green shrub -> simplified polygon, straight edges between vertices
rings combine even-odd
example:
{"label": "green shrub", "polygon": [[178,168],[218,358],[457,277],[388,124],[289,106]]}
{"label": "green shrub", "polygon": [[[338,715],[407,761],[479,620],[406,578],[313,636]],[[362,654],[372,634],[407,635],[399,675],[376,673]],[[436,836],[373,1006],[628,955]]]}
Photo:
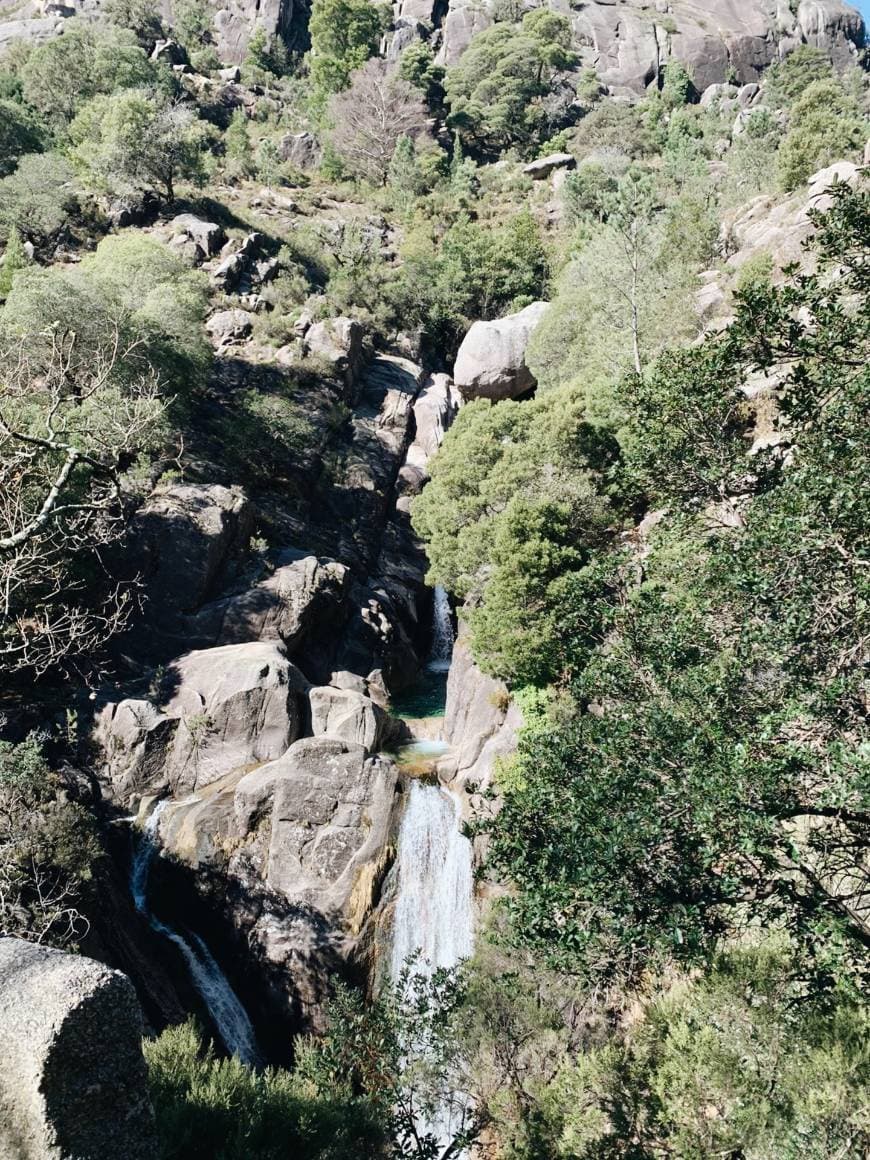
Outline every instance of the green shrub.
{"label": "green shrub", "polygon": [[0,181],[0,236],[8,237],[13,229],[40,245],[54,235],[66,224],[77,205],[77,200],[72,171],[65,159],[58,153],[50,153],[25,155],[20,160],[14,172]]}
{"label": "green shrub", "polygon": [[64,35],[36,47],[29,56],[21,71],[24,99],[58,130],[62,130],[82,105],[99,94],[110,94],[120,89],[157,83],[164,75],[163,70],[150,62],[131,31],[107,25],[100,25],[74,19],[64,22]]}
{"label": "green shrub", "polygon": [[787,190],[793,190],[806,181],[813,173],[836,160],[855,156],[866,142],[870,123],[862,114],[856,101],[834,80],[819,80],[809,85],[795,101],[791,109],[789,128],[781,144],[777,161],[781,184]]}
{"label": "green shrub", "polygon": [[567,17],[541,9],[526,13],[519,28],[507,23],[498,23],[476,36],[458,63],[448,70],[445,83],[450,112],[448,123],[468,145],[488,153],[494,153],[515,145],[527,150],[551,135],[552,128],[543,98],[551,93],[559,76],[576,64],[577,58],[571,47],[571,29]]}

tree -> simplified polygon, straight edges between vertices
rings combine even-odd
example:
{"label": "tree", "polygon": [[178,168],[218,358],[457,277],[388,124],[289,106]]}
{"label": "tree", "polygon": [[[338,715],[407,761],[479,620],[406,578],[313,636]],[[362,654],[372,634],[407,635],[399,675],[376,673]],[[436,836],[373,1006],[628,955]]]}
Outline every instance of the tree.
{"label": "tree", "polygon": [[201,183],[205,174],[204,153],[208,140],[207,127],[190,108],[154,90],[130,89],[111,97],[99,96],[83,108],[70,126],[69,134],[73,147],[73,158],[90,184],[99,189],[110,190],[127,187],[156,188],[168,202],[174,201],[176,183],[180,178]]}
{"label": "tree", "polygon": [[422,92],[430,109],[437,110],[442,108],[444,97],[444,88],[445,68],[435,63],[434,49],[424,40],[416,40],[403,51],[399,61],[400,76]]}
{"label": "tree", "polygon": [[835,160],[857,154],[864,147],[870,128],[870,121],[863,115],[857,103],[836,79],[814,81],[796,100],[791,109],[789,127],[780,147],[777,162],[781,183],[786,190],[793,190],[803,183],[815,172]]}
{"label": "tree", "polygon": [[279,36],[270,37],[262,27],[257,27],[249,40],[243,65],[244,74],[254,77],[281,76],[287,70],[288,58],[286,46]]}
{"label": "tree", "polygon": [[368,62],[355,73],[350,88],[332,98],[329,108],[330,119],[333,125],[330,136],[333,148],[348,171],[379,185],[386,183],[392,157],[401,138],[418,139],[426,132],[427,114],[419,93],[384,62],[374,60]]}
{"label": "tree", "polygon": [[45,133],[33,111],[15,101],[0,99],[0,179],[12,172],[21,156],[41,152],[45,142]]}
{"label": "tree", "polygon": [[[517,765],[504,780],[502,807],[494,824],[493,865],[519,886],[511,906],[524,941],[592,975],[635,971],[674,957],[704,963],[726,939],[769,924],[788,931],[818,970],[818,984],[833,988],[832,969],[859,985],[870,936],[866,855],[870,834],[863,719],[863,661],[870,636],[866,590],[870,517],[860,484],[869,467],[867,438],[854,436],[868,401],[870,195],[841,187],[828,217],[815,216],[820,271],[774,288],[754,282],[745,289],[731,330],[694,349],[669,355],[650,374],[625,378],[622,487],[630,503],[670,514],[637,557],[615,540],[589,583],[558,588],[562,648],[577,659],[561,677],[574,703],[572,713],[543,717],[524,736]],[[749,374],[777,368],[776,417],[766,419],[743,387]],[[777,435],[751,451],[756,424],[767,422]]]}
{"label": "tree", "polygon": [[225,134],[225,170],[229,178],[234,179],[244,178],[252,176],[255,170],[254,155],[248,129],[248,119],[242,108],[235,110]]}
{"label": "tree", "polygon": [[27,259],[20,233],[13,227],[9,232],[0,272],[0,302],[6,299],[12,288],[15,273],[27,264]]}
{"label": "tree", "polygon": [[51,769],[43,754],[43,738],[33,734],[19,744],[0,742],[0,935],[73,950],[88,929],[88,921],[81,905],[88,900],[89,886],[102,853],[93,818],[85,806],[78,802],[75,787]]}
{"label": "tree", "polygon": [[212,43],[214,23],[214,11],[207,0],[176,0],[172,7],[173,19],[173,30],[180,43],[191,53],[204,48]]}
{"label": "tree", "polygon": [[[38,675],[61,672],[66,663],[94,652],[125,624],[132,607],[130,590],[120,585],[92,585],[87,576],[105,548],[121,536],[124,529],[124,473],[158,430],[164,407],[157,378],[148,367],[136,368],[141,340],[126,341],[118,328],[106,332],[103,342],[75,365],[77,336],[70,330],[26,334],[0,349],[0,583],[3,595],[0,611],[0,667],[8,674],[23,670]],[[128,380],[121,389],[116,379],[121,371]]]}
{"label": "tree", "polygon": [[208,351],[201,328],[207,301],[204,278],[159,244],[130,232],[103,240],[96,252],[74,268],[19,270],[0,320],[0,584],[0,665],[5,673],[60,674],[73,664],[98,664],[100,646],[125,624],[134,604],[135,588],[114,580],[104,553],[124,535],[136,498],[135,465],[166,439],[165,421],[172,395],[182,395],[206,375]]}
{"label": "tree", "polygon": [[[648,172],[632,167],[615,186],[604,180],[594,199],[595,215],[607,219],[580,233],[578,251],[563,269],[551,308],[532,337],[527,357],[541,387],[548,388],[563,383],[582,383],[593,412],[599,418],[613,419],[612,405],[614,385],[624,373],[644,371],[666,347],[697,332],[698,323],[691,305],[695,274],[685,254],[689,238],[686,219],[682,215],[675,224],[659,208],[659,195]],[[671,244],[670,230],[685,232],[678,247]]]}
{"label": "tree", "polygon": [[459,132],[464,141],[486,152],[494,153],[514,145],[527,149],[553,135],[554,119],[545,102],[565,73],[577,63],[577,57],[571,48],[571,27],[567,17],[542,8],[526,14],[520,27],[499,23],[476,36],[458,63],[447,71],[445,85],[450,111],[447,124]]}
{"label": "tree", "polygon": [[314,0],[309,21],[309,32],[311,39],[309,66],[316,102],[323,106],[331,94],[337,93],[349,85],[352,73],[376,53],[381,29],[381,18],[375,6],[367,0]]}
{"label": "tree", "polygon": [[153,0],[107,0],[102,9],[103,15],[113,24],[132,32],[143,49],[150,54],[156,41],[162,37],[164,33],[161,16],[157,6]]}
{"label": "tree", "polygon": [[80,107],[98,94],[110,94],[119,89],[152,84],[160,78],[161,70],[150,62],[130,30],[71,19],[64,22],[63,35],[38,46],[31,52],[21,71],[24,99],[54,127],[62,129],[71,121]]}
{"label": "tree", "polygon": [[58,152],[22,156],[13,174],[0,180],[0,236],[8,236],[13,229],[40,245],[60,231],[76,208],[77,202],[73,173],[68,163]]}

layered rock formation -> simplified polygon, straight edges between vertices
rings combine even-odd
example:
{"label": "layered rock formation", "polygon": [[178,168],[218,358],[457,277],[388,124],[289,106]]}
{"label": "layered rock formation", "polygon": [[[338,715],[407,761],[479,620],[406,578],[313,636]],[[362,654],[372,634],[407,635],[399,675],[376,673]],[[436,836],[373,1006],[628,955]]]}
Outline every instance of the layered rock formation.
{"label": "layered rock formation", "polygon": [[0,1159],[11,1160],[151,1160],[157,1148],[141,1045],[142,1019],[133,986],[124,975],[93,961],[9,937],[0,939]]}

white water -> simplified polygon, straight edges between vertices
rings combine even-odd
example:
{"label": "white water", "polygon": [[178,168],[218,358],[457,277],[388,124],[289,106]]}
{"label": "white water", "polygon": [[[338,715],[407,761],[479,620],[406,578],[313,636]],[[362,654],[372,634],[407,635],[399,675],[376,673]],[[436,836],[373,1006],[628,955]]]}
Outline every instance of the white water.
{"label": "white water", "polygon": [[177,932],[156,918],[150,911],[147,904],[147,891],[150,868],[157,853],[156,835],[160,817],[166,802],[159,802],[147,820],[142,837],[133,859],[130,876],[130,890],[136,909],[145,916],[153,929],[171,941],[180,951],[188,968],[193,984],[203,1000],[228,1052],[250,1066],[259,1066],[262,1061],[252,1026],[245,1010],[213,956],[203,941],[192,933],[195,948]]}
{"label": "white water", "polygon": [[414,972],[430,976],[437,968],[453,968],[473,952],[472,867],[472,846],[460,830],[461,814],[458,800],[438,787],[415,780],[411,782],[409,799],[401,825],[398,846],[398,895],[395,913],[391,968],[392,978],[397,981],[409,956],[419,953]]}
{"label": "white water", "polygon": [[427,668],[434,672],[446,672],[450,669],[454,641],[454,637],[449,598],[445,589],[440,585],[435,587],[433,598],[433,633],[431,650]]}

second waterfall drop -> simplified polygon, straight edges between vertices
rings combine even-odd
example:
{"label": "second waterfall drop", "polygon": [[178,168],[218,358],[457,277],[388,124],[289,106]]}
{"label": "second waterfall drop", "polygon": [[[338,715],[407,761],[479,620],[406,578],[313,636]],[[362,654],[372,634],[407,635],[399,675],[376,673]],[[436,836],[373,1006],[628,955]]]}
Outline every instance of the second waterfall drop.
{"label": "second waterfall drop", "polygon": [[474,921],[472,899],[473,879],[471,842],[461,833],[461,812],[458,799],[437,786],[415,780],[411,784],[409,798],[400,829],[398,848],[398,893],[395,912],[391,972],[394,981],[398,979],[409,957],[419,953],[414,969],[416,973],[430,975],[438,968],[451,968],[472,954]]}

